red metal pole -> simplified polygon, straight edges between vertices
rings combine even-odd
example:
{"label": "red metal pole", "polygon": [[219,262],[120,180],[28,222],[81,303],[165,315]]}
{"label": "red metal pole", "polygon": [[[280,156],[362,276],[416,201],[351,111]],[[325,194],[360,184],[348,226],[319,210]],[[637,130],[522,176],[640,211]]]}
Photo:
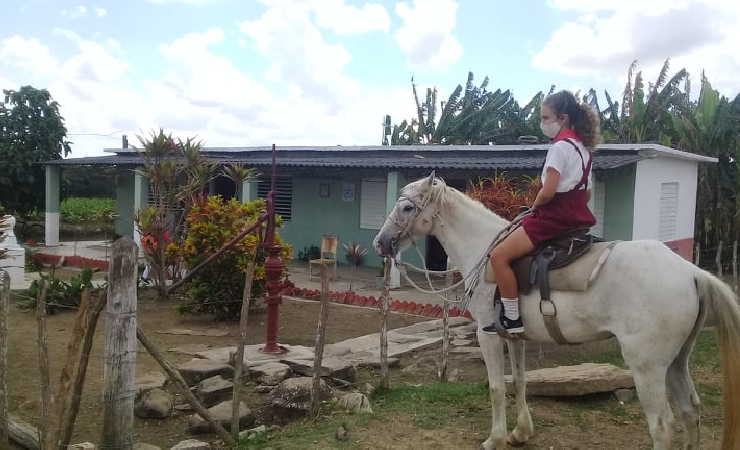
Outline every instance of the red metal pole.
{"label": "red metal pole", "polygon": [[282,276],[285,266],[280,256],[283,247],[275,242],[275,207],[276,157],[276,149],[273,143],[272,150],[272,171],[271,190],[267,197],[267,210],[268,216],[263,245],[268,254],[265,263],[266,286],[267,292],[266,300],[267,310],[266,344],[260,351],[269,354],[285,354],[288,350],[281,346],[277,342],[279,323],[279,306],[282,299],[280,293],[282,286]]}

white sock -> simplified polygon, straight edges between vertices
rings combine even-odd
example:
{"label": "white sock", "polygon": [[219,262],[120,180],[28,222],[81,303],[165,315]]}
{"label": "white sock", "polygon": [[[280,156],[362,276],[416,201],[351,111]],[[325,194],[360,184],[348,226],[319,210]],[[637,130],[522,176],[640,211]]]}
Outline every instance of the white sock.
{"label": "white sock", "polygon": [[502,297],[501,300],[503,305],[505,317],[510,320],[514,320],[518,319],[520,315],[519,310],[519,298],[506,298]]}

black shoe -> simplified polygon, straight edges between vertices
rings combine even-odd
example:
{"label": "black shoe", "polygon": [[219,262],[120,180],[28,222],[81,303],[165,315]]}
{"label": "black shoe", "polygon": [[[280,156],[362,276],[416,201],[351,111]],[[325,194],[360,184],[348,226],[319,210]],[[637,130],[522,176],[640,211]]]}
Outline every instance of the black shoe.
{"label": "black shoe", "polygon": [[[499,326],[503,328],[510,334],[519,334],[524,332],[523,322],[520,317],[514,320],[509,319],[505,316],[504,311],[501,305],[499,316]],[[488,334],[497,334],[496,321],[485,327],[481,328],[481,331]]]}

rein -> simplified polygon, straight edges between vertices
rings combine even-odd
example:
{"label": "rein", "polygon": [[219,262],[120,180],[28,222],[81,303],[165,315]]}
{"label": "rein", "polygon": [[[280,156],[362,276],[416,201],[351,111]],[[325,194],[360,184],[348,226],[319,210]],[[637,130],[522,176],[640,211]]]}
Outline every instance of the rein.
{"label": "rein", "polygon": [[[425,262],[425,267],[421,268],[409,263],[405,263],[398,260],[399,254],[394,257],[393,261],[406,281],[418,291],[425,293],[439,296],[445,303],[461,304],[465,310],[472,298],[472,293],[478,286],[482,272],[488,260],[488,256],[493,249],[516,229],[524,218],[532,213],[530,209],[519,215],[500,231],[496,235],[480,259],[465,277],[449,286],[439,289],[435,289],[431,280],[430,275],[438,276],[458,272],[455,268],[439,271],[427,269]],[[401,229],[394,239],[396,242],[405,237],[409,238],[421,261],[426,261],[409,230],[431,202],[433,189],[430,189],[419,207],[410,197],[400,196],[399,200],[403,198],[413,204],[416,210],[414,215],[407,220],[403,228],[394,217],[393,222]],[[408,276],[408,269],[423,273],[429,285],[429,289],[421,287]],[[442,295],[464,284],[467,286],[462,299],[451,300]],[[439,200],[446,187],[444,186],[434,200]],[[438,210],[431,218],[441,221]]]}

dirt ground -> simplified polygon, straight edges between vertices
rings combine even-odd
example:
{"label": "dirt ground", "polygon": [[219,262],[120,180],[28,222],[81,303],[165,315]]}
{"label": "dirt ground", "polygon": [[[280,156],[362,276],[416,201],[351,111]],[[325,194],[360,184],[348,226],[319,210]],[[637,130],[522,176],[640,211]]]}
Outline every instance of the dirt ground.
{"label": "dirt ground", "polygon": [[[431,405],[426,413],[421,402],[417,411],[388,410],[353,423],[350,442],[337,442],[331,430],[308,442],[279,439],[265,442],[265,448],[449,449],[477,448],[487,436],[490,425],[490,405],[484,383],[486,379],[484,363],[479,359],[465,355],[452,354],[449,369],[458,381],[481,390],[461,404],[446,406]],[[535,426],[535,437],[524,447],[532,449],[650,449],[650,442],[646,424],[637,400],[621,406],[610,394],[570,400],[560,399],[530,398],[529,402]],[[237,323],[217,322],[205,317],[182,316],[177,312],[175,303],[157,303],[147,293],[139,300],[138,323],[162,349],[184,344],[233,345],[238,334]],[[9,375],[10,410],[34,424],[39,413],[39,380],[36,336],[37,328],[34,314],[11,308],[10,320]],[[73,442],[99,442],[102,427],[101,412],[103,361],[104,314],[99,323]],[[590,344],[564,347],[528,345],[528,369],[591,361],[620,364],[619,348],[613,340]],[[702,426],[703,449],[718,449],[722,422],[718,367],[712,363],[702,365],[693,372],[703,401]],[[280,343],[312,346],[319,304],[287,301],[281,307]],[[375,332],[379,329],[379,314],[371,310],[332,305],[327,333],[327,343]],[[404,357],[399,368],[392,372],[393,386],[419,386],[433,383],[436,379],[439,349],[433,348]],[[179,441],[193,437],[187,433],[186,414],[164,421],[135,419],[136,440],[167,448]],[[74,313],[61,313],[49,317],[48,324],[52,380],[56,382],[66,353],[67,338],[74,320]],[[229,336],[217,337],[160,334],[156,331],[170,328],[229,330]],[[249,343],[263,343],[265,313],[250,315]],[[137,362],[137,374],[160,370],[157,364],[140,346]],[[405,326],[425,319],[408,316],[391,315],[391,328]],[[252,408],[263,404],[265,397],[245,388],[245,400]],[[377,374],[365,371],[360,374],[361,382],[377,380]],[[186,362],[189,356],[166,352],[171,361]],[[516,412],[509,406],[509,427],[513,426]],[[289,425],[280,432],[288,436],[293,427]],[[320,422],[308,426],[319,429]],[[677,429],[677,440],[684,434]],[[205,440],[216,437],[204,435]]]}
{"label": "dirt ground", "polygon": [[[149,290],[139,298],[137,317],[139,325],[162,350],[185,344],[204,344],[216,347],[235,344],[238,333],[238,322],[217,322],[205,317],[184,316],[177,312],[175,303],[163,304],[151,299]],[[23,312],[12,306],[9,317],[8,382],[10,412],[16,414],[34,425],[40,412],[37,331],[37,321],[33,312]],[[103,312],[98,324],[73,442],[99,442],[102,429],[101,412],[105,320]],[[281,319],[279,337],[280,343],[313,346],[315,326],[318,315],[318,304],[286,301],[281,306]],[[327,330],[327,343],[375,332],[379,329],[379,316],[375,311],[332,305]],[[164,421],[135,419],[136,440],[168,448],[180,441],[191,437],[187,432],[186,415]],[[50,315],[47,322],[51,380],[56,383],[66,355],[67,340],[74,323],[75,313],[68,312]],[[266,314],[258,313],[249,316],[248,343],[264,343]],[[217,337],[161,334],[156,331],[172,328],[228,330],[229,336]],[[137,357],[137,375],[159,370],[159,365],[140,345]],[[417,317],[392,315],[391,328],[401,327],[423,320]],[[177,363],[189,361],[192,357],[171,352],[165,352],[169,359]],[[262,399],[252,396],[244,398],[252,407],[261,403]]]}

